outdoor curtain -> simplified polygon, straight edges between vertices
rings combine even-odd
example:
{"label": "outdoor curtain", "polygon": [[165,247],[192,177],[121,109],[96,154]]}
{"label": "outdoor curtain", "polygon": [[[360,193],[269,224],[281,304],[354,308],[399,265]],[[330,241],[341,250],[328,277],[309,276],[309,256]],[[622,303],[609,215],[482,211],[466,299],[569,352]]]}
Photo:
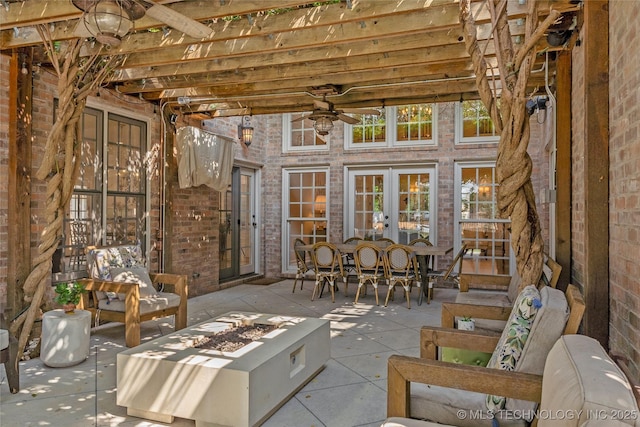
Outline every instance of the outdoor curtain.
{"label": "outdoor curtain", "polygon": [[191,126],[187,126],[176,129],[176,151],[178,163],[179,188],[195,187],[205,185],[218,191],[225,191],[231,182],[231,175],[234,158],[234,141],[229,138],[207,132],[201,129]]}

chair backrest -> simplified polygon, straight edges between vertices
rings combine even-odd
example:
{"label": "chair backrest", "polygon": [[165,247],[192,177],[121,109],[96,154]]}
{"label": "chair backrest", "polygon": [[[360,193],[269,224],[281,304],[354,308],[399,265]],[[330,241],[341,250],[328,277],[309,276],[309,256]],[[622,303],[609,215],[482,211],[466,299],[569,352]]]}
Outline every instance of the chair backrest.
{"label": "chair backrest", "polygon": [[418,274],[417,264],[415,261],[415,255],[408,246],[400,244],[391,244],[385,248],[384,253],[385,266],[388,274],[405,274],[407,277],[412,275],[417,276]]}
{"label": "chair backrest", "polygon": [[364,241],[365,240],[359,237],[349,237],[342,242],[345,244],[356,244],[360,243]]}
{"label": "chair backrest", "polygon": [[384,269],[384,264],[382,254],[383,253],[382,249],[378,246],[369,242],[364,242],[357,245],[354,251],[354,257],[356,269],[359,275],[366,274],[374,274],[372,275],[382,274]]}
{"label": "chair backrest", "polygon": [[87,270],[91,278],[105,280],[112,280],[110,273],[110,268],[137,267],[146,267],[146,263],[140,246],[131,244],[132,245],[120,245],[103,247],[89,246],[87,249]]}
{"label": "chair backrest", "polygon": [[433,245],[428,239],[422,238],[417,238],[412,240],[407,244],[410,246],[433,246]]}
{"label": "chair backrest", "polygon": [[299,271],[303,273],[307,272],[309,268],[308,267],[306,261],[306,251],[299,248],[299,247],[307,244],[300,238],[296,238],[294,241],[294,251],[296,259],[297,266]]}
{"label": "chair backrest", "polygon": [[[564,292],[550,287],[543,287],[540,291],[533,284],[524,288],[517,297],[500,339],[487,366],[489,368],[523,372],[540,375],[543,373],[546,358],[551,348],[563,333],[570,315],[570,308]],[[535,403],[493,396],[487,396],[487,410],[497,410],[505,408],[509,410],[531,411],[532,415],[535,407]]]}
{"label": "chair backrest", "polygon": [[313,245],[312,255],[313,263],[317,273],[320,270],[328,270],[331,272],[343,272],[342,259],[340,253],[335,245],[329,242],[318,242]]}
{"label": "chair backrest", "polygon": [[390,245],[395,243],[392,239],[384,237],[380,238],[375,239],[375,241],[380,242],[385,242],[389,244]]}

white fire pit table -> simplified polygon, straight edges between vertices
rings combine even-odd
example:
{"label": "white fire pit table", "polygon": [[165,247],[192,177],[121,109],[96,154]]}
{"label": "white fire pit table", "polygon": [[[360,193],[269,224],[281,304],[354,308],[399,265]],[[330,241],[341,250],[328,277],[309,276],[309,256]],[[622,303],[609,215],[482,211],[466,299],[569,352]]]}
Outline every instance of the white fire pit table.
{"label": "white fire pit table", "polygon": [[[176,417],[196,420],[196,427],[256,426],[261,424],[321,370],[330,357],[330,326],[328,320],[245,312],[230,312],[221,316],[178,331],[117,354],[117,404],[126,407],[128,415],[169,423]],[[193,347],[195,343],[210,335],[234,327],[255,324],[271,324],[279,327],[233,353]]]}

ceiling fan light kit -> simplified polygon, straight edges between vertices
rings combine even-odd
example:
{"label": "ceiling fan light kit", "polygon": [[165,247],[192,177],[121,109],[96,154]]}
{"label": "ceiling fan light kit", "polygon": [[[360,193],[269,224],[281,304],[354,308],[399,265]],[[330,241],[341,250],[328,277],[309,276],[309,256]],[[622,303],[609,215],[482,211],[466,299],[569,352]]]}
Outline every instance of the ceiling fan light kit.
{"label": "ceiling fan light kit", "polygon": [[333,128],[333,122],[330,118],[325,116],[321,116],[316,119],[313,126],[315,130],[318,135],[323,136],[328,135]]}
{"label": "ceiling fan light kit", "polygon": [[[82,22],[91,35],[99,42],[106,46],[115,47],[121,43],[121,38],[129,32],[133,27],[133,20],[136,18],[130,13],[139,14],[133,7],[126,8],[122,2],[117,0],[99,0],[95,1],[81,0],[74,0],[74,4],[79,8],[85,11],[82,18]],[[141,13],[144,14],[144,8]]]}

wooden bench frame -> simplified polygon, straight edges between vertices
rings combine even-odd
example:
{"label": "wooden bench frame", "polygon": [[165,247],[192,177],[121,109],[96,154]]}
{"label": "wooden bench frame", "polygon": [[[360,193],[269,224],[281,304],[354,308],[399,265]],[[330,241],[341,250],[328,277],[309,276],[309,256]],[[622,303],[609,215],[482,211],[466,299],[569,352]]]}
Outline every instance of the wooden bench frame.
{"label": "wooden bench frame", "polygon": [[[467,331],[452,329],[445,327],[426,327],[421,327],[420,338],[420,358],[392,354],[388,360],[387,395],[387,417],[410,417],[410,382],[416,382],[490,394],[536,402],[540,402],[542,390],[542,376],[520,372],[506,371],[477,366],[456,364],[437,360],[438,347],[450,347],[492,353],[501,337],[494,335],[484,335],[476,331]],[[563,334],[577,334],[585,309],[585,302],[578,288],[570,284],[565,293],[570,310],[569,316]]]}
{"label": "wooden bench frame", "polygon": [[[161,282],[164,286],[163,292],[175,293],[180,296],[180,302],[178,306],[142,314],[140,314],[140,300],[139,285],[135,283],[130,283],[107,281],[96,279],[82,279],[78,281],[84,284],[89,292],[82,295],[79,308],[90,311],[92,315],[92,323],[98,314],[100,320],[120,322],[125,324],[125,341],[127,347],[133,347],[140,344],[140,322],[173,315],[175,331],[187,327],[187,301],[188,295],[187,276],[166,273],[150,274],[150,276],[156,290]],[[96,292],[113,292],[125,294],[125,312],[98,309]]]}

